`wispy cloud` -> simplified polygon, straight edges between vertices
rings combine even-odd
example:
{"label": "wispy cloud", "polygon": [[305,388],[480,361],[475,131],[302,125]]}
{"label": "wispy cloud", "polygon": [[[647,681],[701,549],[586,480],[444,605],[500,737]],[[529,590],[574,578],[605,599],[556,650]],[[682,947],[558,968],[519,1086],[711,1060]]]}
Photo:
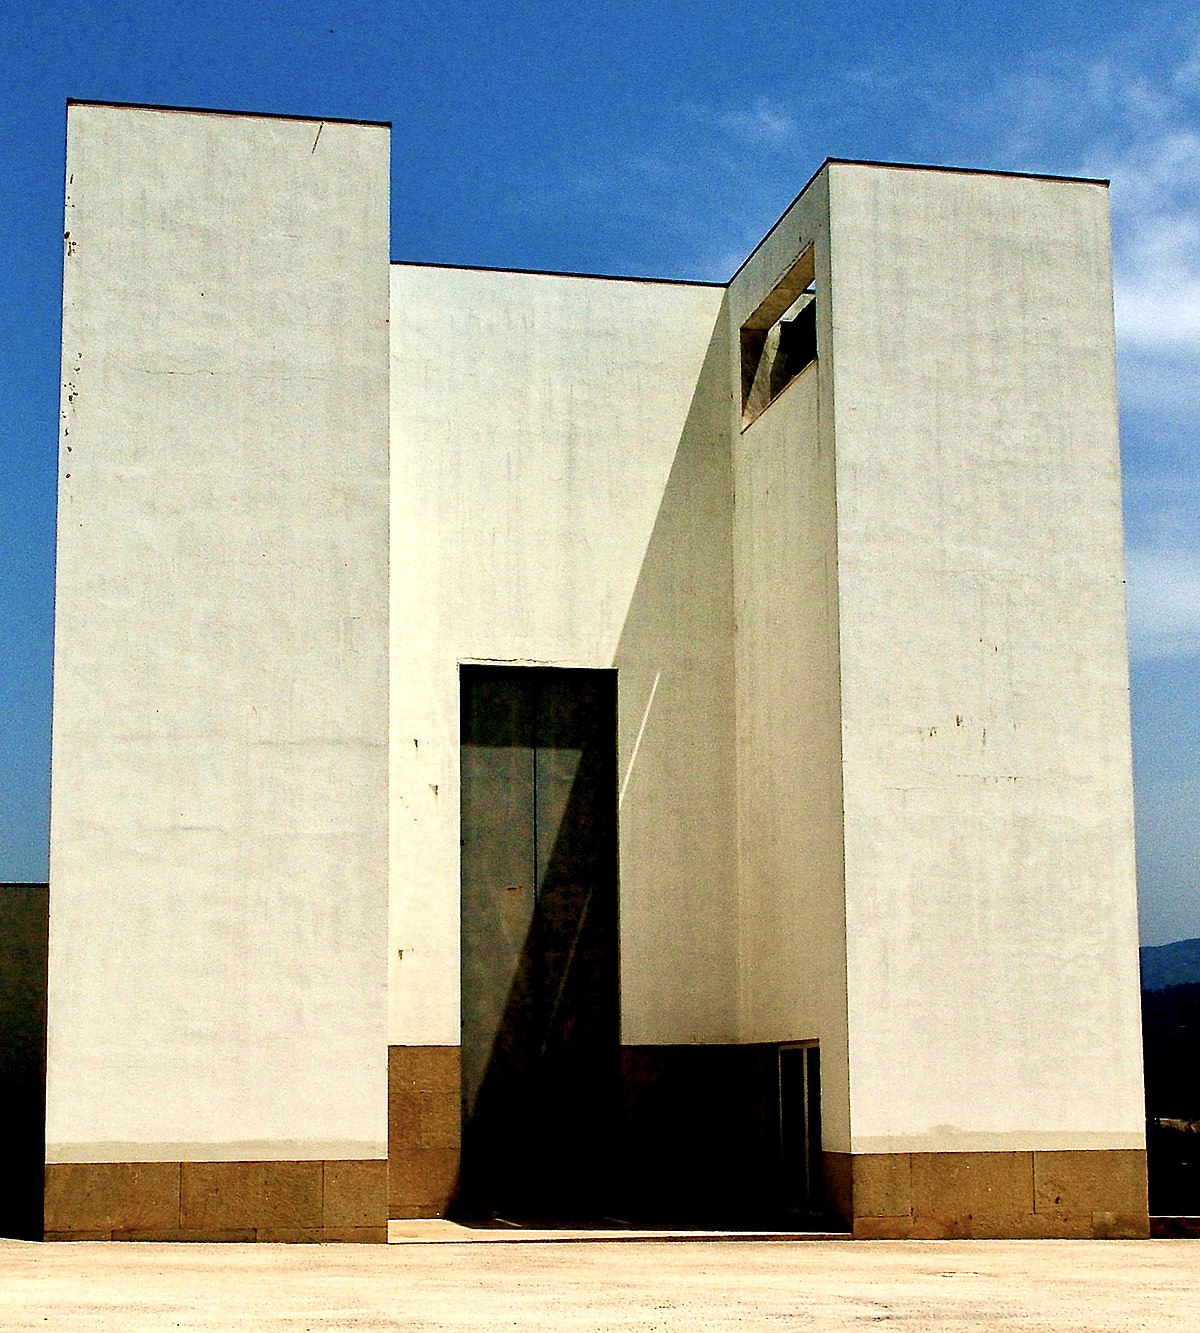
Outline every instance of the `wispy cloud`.
{"label": "wispy cloud", "polygon": [[1200,655],[1200,550],[1174,547],[1143,548],[1131,547],[1125,554],[1129,594],[1129,627],[1131,651],[1139,660]]}
{"label": "wispy cloud", "polygon": [[[1111,49],[1080,62],[1057,54],[1044,55],[997,87],[984,104],[986,115],[1005,128],[996,136],[996,148],[1012,165],[1110,178],[1113,214],[1116,315],[1123,353],[1200,353],[1200,33],[1193,28],[1161,28],[1152,38],[1122,33]],[[1164,378],[1135,356],[1126,387],[1139,397],[1144,370],[1160,391]]]}
{"label": "wispy cloud", "polygon": [[767,85],[740,99],[683,103],[658,125],[656,150],[606,162],[560,187],[564,208],[605,208],[610,220],[625,217],[631,238],[664,237],[646,261],[690,277],[724,277],[771,223],[809,172],[827,155],[861,156],[1102,176],[1112,179],[1116,305],[1127,402],[1162,403],[1162,394],[1187,395],[1188,375],[1169,359],[1200,354],[1200,25],[1158,16],[1132,19],[1127,31],[1097,35],[1090,51],[1052,50],[1020,56],[998,73],[991,87],[967,86],[965,69],[943,61],[864,62],[821,77]]}
{"label": "wispy cloud", "polygon": [[848,88],[856,90],[859,94],[874,98],[883,96],[892,100],[902,93],[906,95],[919,87],[926,86],[920,70],[914,65],[904,62],[868,63],[851,68],[845,75],[845,82]]}
{"label": "wispy cloud", "polygon": [[1147,459],[1133,442],[1127,454],[1133,478],[1127,490],[1127,565],[1131,652],[1139,660],[1200,657],[1200,480],[1195,446],[1200,440],[1200,42],[1194,37],[1169,58],[1158,57],[1151,72],[1134,61],[1098,60],[1088,72],[1083,108],[1096,127],[1096,138],[1079,162],[1083,170],[1111,178],[1114,234],[1115,302],[1123,403],[1141,414],[1142,429],[1151,435],[1169,429],[1191,442],[1165,471],[1160,463],[1146,476]]}
{"label": "wispy cloud", "polygon": [[1082,61],[1046,54],[998,85],[984,108],[989,119],[1005,128],[996,135],[995,150],[1010,165],[1111,179],[1115,300],[1122,404],[1125,412],[1127,569],[1131,651],[1138,661],[1200,657],[1200,330],[1200,28],[1162,25],[1114,35],[1111,48]]}
{"label": "wispy cloud", "polygon": [[1125,492],[1128,539],[1126,557],[1131,653],[1136,660],[1200,657],[1200,477],[1194,468],[1190,471],[1127,476]]}
{"label": "wispy cloud", "polygon": [[1142,781],[1137,806],[1137,850],[1142,943],[1159,944],[1200,934],[1200,845],[1195,832],[1200,825],[1200,778],[1177,778]]}
{"label": "wispy cloud", "polygon": [[[1119,333],[1126,347],[1200,352],[1200,108],[1192,98],[1177,98],[1178,105],[1158,108],[1156,123],[1110,160],[1115,226],[1116,309]],[[1190,59],[1179,68],[1190,69]]]}
{"label": "wispy cloud", "polygon": [[717,123],[727,134],[746,143],[779,146],[787,143],[795,138],[799,129],[798,123],[793,114],[780,103],[766,96],[760,96],[748,107],[725,111],[717,116]]}

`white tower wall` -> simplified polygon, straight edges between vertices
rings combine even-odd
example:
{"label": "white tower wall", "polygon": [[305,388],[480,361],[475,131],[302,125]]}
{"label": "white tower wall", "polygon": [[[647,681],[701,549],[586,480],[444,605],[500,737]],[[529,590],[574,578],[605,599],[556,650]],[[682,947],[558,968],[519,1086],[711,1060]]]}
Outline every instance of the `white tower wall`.
{"label": "white tower wall", "polygon": [[[50,1163],[314,1162],[353,1161],[384,1158],[386,1147],[388,134],[385,127],[74,104],[69,111],[53,763],[47,1156]],[[122,1212],[117,1197],[134,1176],[93,1171],[99,1218]],[[87,1193],[81,1177],[51,1171],[47,1215]]]}
{"label": "white tower wall", "polygon": [[1125,612],[1107,197],[1103,185],[955,173],[890,170],[839,164],[830,168],[839,564],[853,1139],[857,1151],[1143,1147],[1144,1139]]}

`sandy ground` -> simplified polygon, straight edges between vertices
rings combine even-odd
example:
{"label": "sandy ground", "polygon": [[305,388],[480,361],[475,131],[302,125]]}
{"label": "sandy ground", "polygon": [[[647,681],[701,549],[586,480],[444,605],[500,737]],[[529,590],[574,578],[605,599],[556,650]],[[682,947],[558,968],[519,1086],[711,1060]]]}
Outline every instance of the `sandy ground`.
{"label": "sandy ground", "polygon": [[352,1246],[201,1245],[0,1242],[0,1329],[7,1330],[311,1330],[701,1330],[801,1328],[837,1333],[841,1330],[1073,1330],[1200,1330],[1200,1239],[1143,1242],[778,1242],[730,1241]]}

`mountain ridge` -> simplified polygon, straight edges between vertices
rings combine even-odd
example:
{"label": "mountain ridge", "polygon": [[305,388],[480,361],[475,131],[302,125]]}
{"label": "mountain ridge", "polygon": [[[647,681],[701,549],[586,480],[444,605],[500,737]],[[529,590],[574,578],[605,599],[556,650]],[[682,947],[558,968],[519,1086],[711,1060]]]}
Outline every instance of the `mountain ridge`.
{"label": "mountain ridge", "polygon": [[1156,992],[1172,986],[1200,984],[1200,939],[1186,939],[1159,946],[1145,946],[1139,950],[1141,969],[1141,987],[1144,992]]}

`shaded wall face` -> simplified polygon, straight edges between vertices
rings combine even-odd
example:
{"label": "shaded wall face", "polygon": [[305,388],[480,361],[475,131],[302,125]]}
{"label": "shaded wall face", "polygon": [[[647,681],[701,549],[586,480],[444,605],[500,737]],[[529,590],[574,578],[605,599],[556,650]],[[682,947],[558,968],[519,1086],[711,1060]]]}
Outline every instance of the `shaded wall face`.
{"label": "shaded wall face", "polygon": [[375,127],[76,105],[69,113],[52,811],[48,1156],[56,1162],[381,1158],[385,1149],[386,1065],[387,393],[388,133]]}
{"label": "shaded wall face", "polygon": [[1096,185],[834,165],[830,169],[838,533],[853,1145],[859,1152],[1139,1147],[1143,1134],[1121,526],[1106,192]]}
{"label": "shaded wall face", "polygon": [[732,340],[759,309],[786,309],[795,293],[779,289],[806,250],[813,251],[800,285],[814,277],[819,354],[747,427],[742,419],[739,383],[734,383],[734,555],[737,632],[737,779],[739,907],[740,1038],[745,1041],[820,1041],[822,1069],[822,1132],[826,1148],[844,1151],[849,1148],[849,1077],[846,1040],[846,935],[842,873],[841,734],[837,607],[837,539],[833,436],[826,179],[820,176],[731,284]]}
{"label": "shaded wall face", "polygon": [[[729,544],[731,494],[726,427],[728,365],[720,289],[629,281],[397,267],[392,270],[391,984],[389,1042],[410,1047],[458,1045],[460,880],[459,663],[481,662],[617,669],[622,1040],[697,1041],[729,1038],[736,1026],[736,939],[732,805],[732,607]],[[678,966],[661,968],[668,951]]]}
{"label": "shaded wall face", "polygon": [[615,654],[621,688],[619,712],[621,871],[622,1035],[626,1044],[730,1042],[738,1037],[738,892],[735,835],[736,830],[732,471],[727,422],[730,363],[727,317],[722,309],[706,350]]}

